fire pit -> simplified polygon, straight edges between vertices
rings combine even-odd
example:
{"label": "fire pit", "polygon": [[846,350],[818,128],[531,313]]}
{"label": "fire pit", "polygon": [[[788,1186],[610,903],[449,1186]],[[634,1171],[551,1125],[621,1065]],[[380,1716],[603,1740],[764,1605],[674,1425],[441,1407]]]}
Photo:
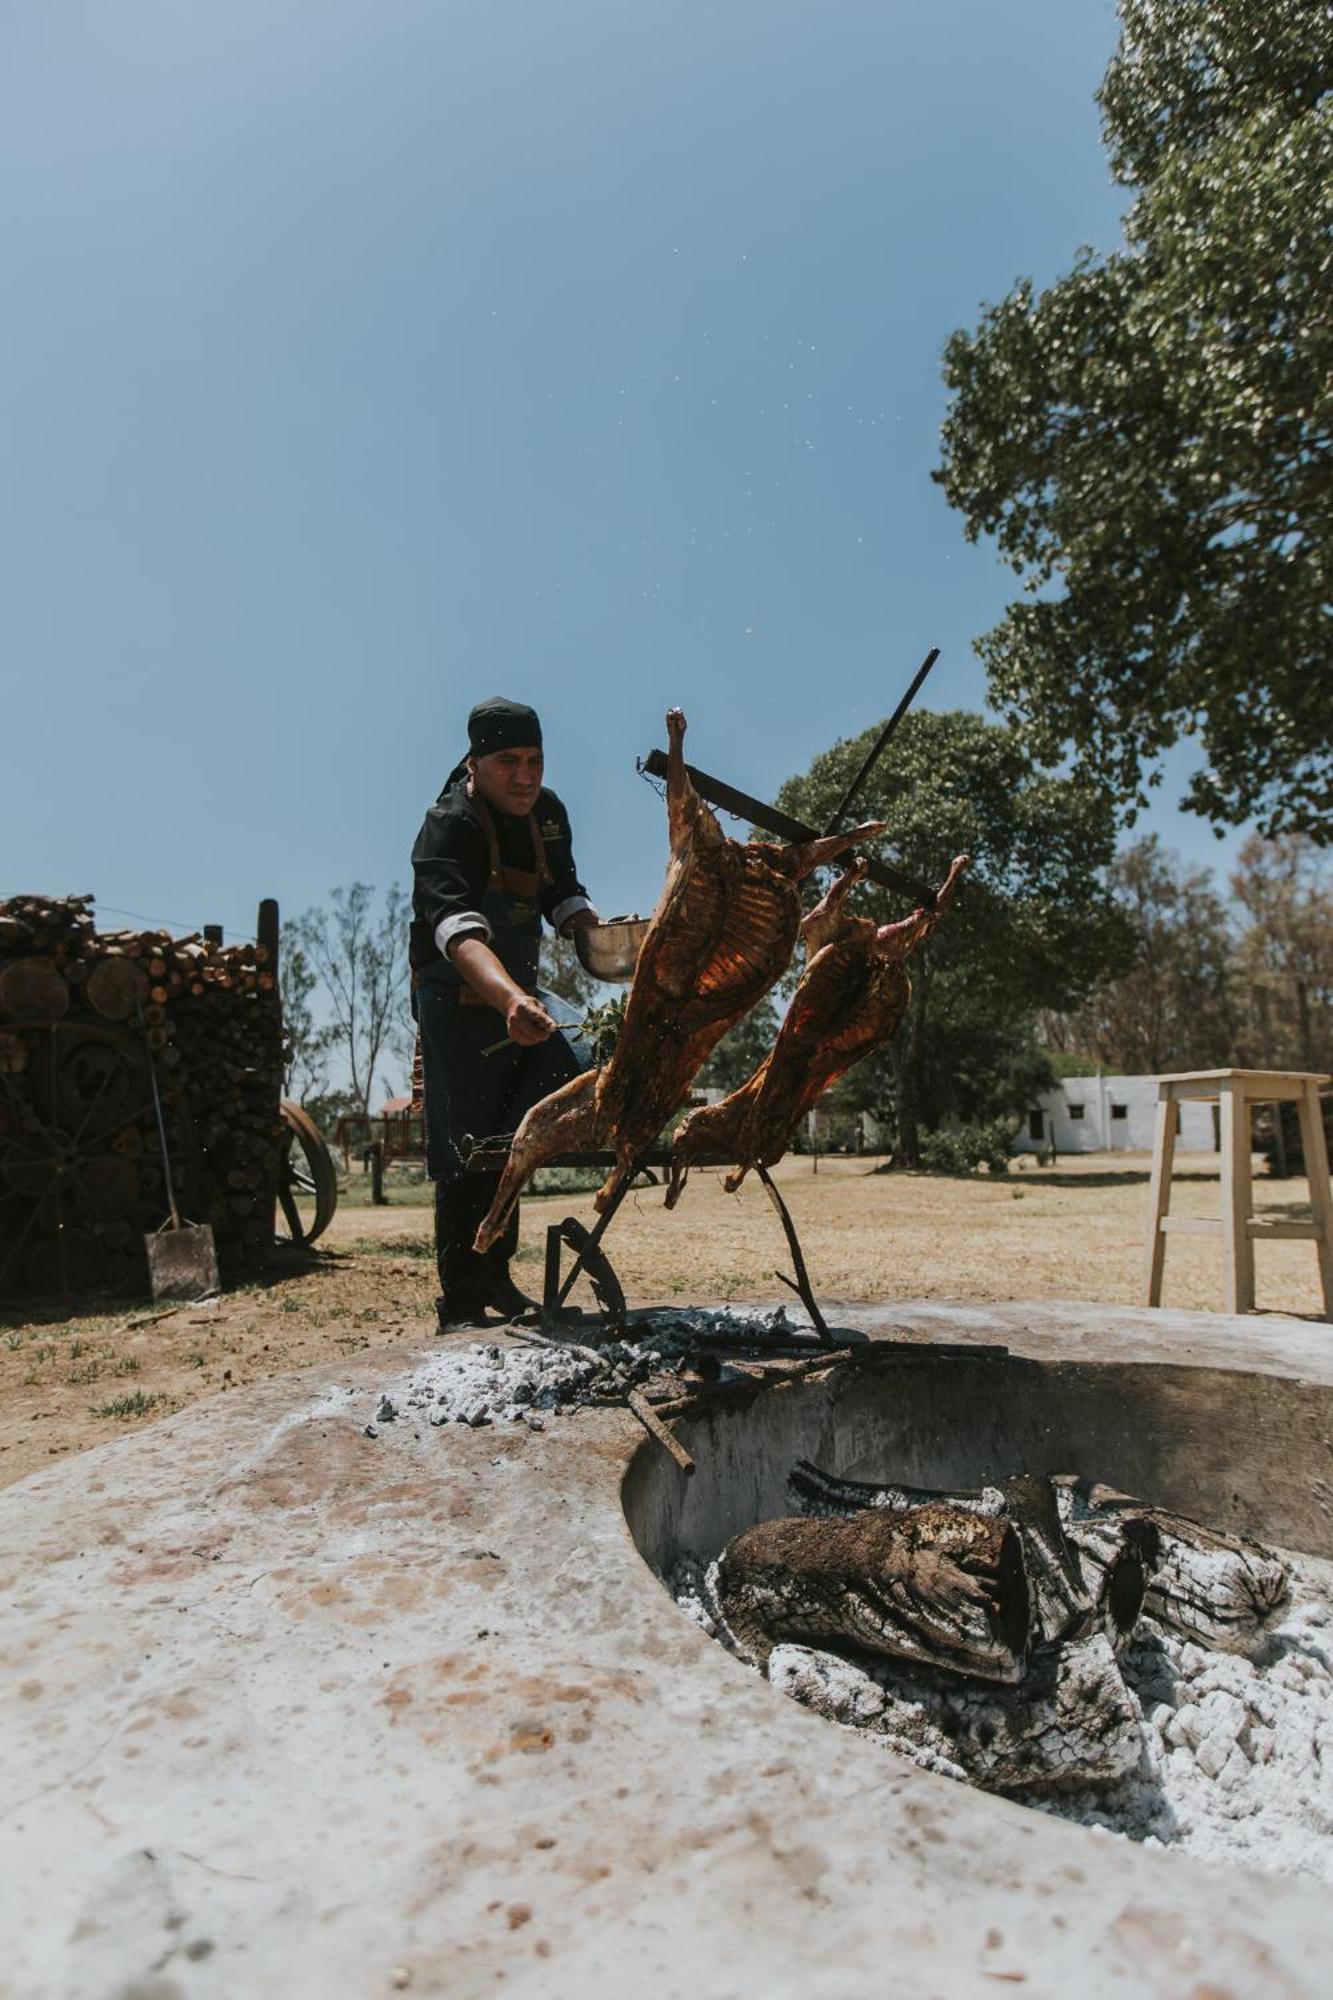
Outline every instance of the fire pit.
{"label": "fire pit", "polygon": [[[501,1347],[471,1403],[416,1405],[405,1379],[470,1342],[369,1351],[216,1398],[0,1491],[8,1674],[0,1785],[12,1803],[0,1890],[7,1977],[16,1992],[415,1994],[593,2000],[628,1992],[837,1996],[852,1993],[986,1994],[998,1986],[1108,2000],[1214,1992],[1268,2000],[1323,2000],[1333,1928],[1323,1883],[1212,1868],[1095,1834],[930,1772],[786,1700],[681,1616],[643,1561],[714,1552],[740,1527],[783,1506],[785,1473],[797,1455],[872,1478],[917,1440],[919,1483],[971,1484],[1023,1444],[1034,1467],[1077,1445],[1080,1467],[1196,1513],[1293,1545],[1317,1548],[1333,1370],[1324,1327],[1054,1305],[918,1306],[855,1313],[855,1333],[1006,1344],[1018,1359],[932,1357],[757,1394],[747,1407],[678,1421],[699,1464],[691,1478],[618,1405],[521,1401]],[[1230,1492],[1258,1492],[1263,1508],[1244,1518]]]}
{"label": "fire pit", "polygon": [[[1289,1598],[1278,1566],[1264,1567],[1254,1631],[1232,1635],[1222,1615],[1194,1632],[1144,1617],[1129,1636],[1078,1630],[1069,1647],[1039,1649],[1016,1688],[979,1679],[881,1656],[795,1624],[759,1648],[771,1685],[925,1766],[1082,1821],[1213,1859],[1333,1876],[1333,1533],[1329,1480],[1333,1390],[1280,1376],[1128,1359],[1122,1364],[1048,1361],[997,1347],[944,1349],[905,1342],[877,1346],[819,1379],[755,1397],[748,1408],[703,1415],[679,1429],[698,1471],[686,1482],[661,1454],[640,1453],[625,1487],[626,1513],[639,1548],[692,1617],[754,1661],[755,1638],[736,1615],[736,1553],[729,1556],[733,1631],[720,1615],[716,1559],[749,1529],[739,1551],[790,1546],[797,1564],[819,1550],[820,1521],[776,1522],[823,1508],[807,1477],[805,1507],[793,1469],[811,1461],[836,1479],[971,1495],[1027,1474],[1031,1491],[1046,1491],[1046,1476],[1078,1472],[1218,1531],[1274,1545],[1291,1557]],[[1227,1590],[1215,1550],[1190,1555],[1201,1590]],[[884,1513],[853,1518],[887,1528]]]}

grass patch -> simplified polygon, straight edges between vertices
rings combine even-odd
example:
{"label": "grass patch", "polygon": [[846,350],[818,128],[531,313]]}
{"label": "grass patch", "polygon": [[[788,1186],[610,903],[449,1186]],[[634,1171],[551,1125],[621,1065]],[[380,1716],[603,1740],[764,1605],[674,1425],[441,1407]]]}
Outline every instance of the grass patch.
{"label": "grass patch", "polygon": [[380,1238],[356,1238],[341,1247],[350,1255],[378,1258],[402,1258],[429,1259],[434,1257],[434,1246],[431,1240],[418,1237],[384,1237]]}
{"label": "grass patch", "polygon": [[559,1167],[539,1170],[532,1178],[529,1190],[533,1195],[551,1195],[585,1193],[596,1190],[606,1178],[608,1170],[591,1167]]}
{"label": "grass patch", "polygon": [[90,1414],[97,1418],[131,1418],[143,1416],[165,1399],[160,1394],[145,1394],[141,1389],[130,1394],[116,1398],[103,1405],[91,1408]]}

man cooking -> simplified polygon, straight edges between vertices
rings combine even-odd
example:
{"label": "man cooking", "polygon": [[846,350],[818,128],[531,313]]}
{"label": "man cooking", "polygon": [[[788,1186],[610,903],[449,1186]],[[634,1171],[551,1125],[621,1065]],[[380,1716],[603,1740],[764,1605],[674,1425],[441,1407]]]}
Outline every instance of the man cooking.
{"label": "man cooking", "polygon": [[527,1109],[577,1073],[582,1066],[536,991],[542,918],[563,936],[599,921],[574,865],[568,816],[558,797],[544,787],[541,724],[531,707],[495,696],[473,708],[468,720],[469,755],[451,774],[415,842],[411,958],[414,1008],[421,1033],[428,1172],[435,1185],[436,1243],[441,1295],[436,1304],[441,1330],[484,1323],[488,1307],[509,1318],[533,1304],[513,1282],[508,1268],[518,1241],[517,1213],[506,1235],[484,1256],[472,1250],[473,1237],[497,1190],[499,1174],[467,1172],[463,1141],[512,1133]]}

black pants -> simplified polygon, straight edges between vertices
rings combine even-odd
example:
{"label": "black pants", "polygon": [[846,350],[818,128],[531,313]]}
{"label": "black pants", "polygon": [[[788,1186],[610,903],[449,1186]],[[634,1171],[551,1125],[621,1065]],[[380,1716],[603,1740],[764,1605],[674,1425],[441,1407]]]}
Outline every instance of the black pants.
{"label": "black pants", "polygon": [[441,1294],[451,1308],[472,1309],[486,1303],[494,1281],[508,1263],[517,1242],[517,1211],[505,1235],[485,1257],[472,1251],[472,1240],[498,1189],[499,1174],[468,1174],[461,1152],[463,1141],[511,1135],[528,1109],[579,1072],[581,1065],[562,1034],[529,1049],[509,1044],[489,1055],[483,1052],[505,1036],[503,1017],[489,1007],[463,1006],[457,986],[426,977],[418,981],[413,1005],[421,1032],[428,1173],[436,1185],[436,1232]]}

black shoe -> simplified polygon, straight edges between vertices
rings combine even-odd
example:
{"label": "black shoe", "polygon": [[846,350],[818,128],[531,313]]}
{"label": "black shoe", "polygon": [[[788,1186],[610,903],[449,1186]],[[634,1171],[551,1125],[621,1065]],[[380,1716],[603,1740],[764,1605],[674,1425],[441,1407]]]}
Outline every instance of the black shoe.
{"label": "black shoe", "polygon": [[492,1281],[489,1302],[492,1308],[509,1321],[539,1310],[537,1301],[526,1295],[514,1281],[506,1266],[496,1274]]}
{"label": "black shoe", "polygon": [[441,1297],[436,1299],[437,1321],[437,1334],[448,1334],[461,1331],[484,1331],[497,1323],[487,1317],[488,1301],[481,1297],[453,1295],[447,1298]]}

